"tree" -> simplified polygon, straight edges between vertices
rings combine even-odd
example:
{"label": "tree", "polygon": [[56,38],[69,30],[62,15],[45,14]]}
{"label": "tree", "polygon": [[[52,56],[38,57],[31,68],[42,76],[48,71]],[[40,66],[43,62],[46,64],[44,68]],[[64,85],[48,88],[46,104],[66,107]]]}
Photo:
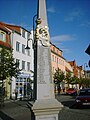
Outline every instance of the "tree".
{"label": "tree", "polygon": [[68,88],[70,83],[72,86],[72,88],[74,84],[78,84],[78,78],[76,76],[72,76],[72,72],[67,72],[66,77],[65,79],[68,85]]}
{"label": "tree", "polygon": [[78,83],[80,87],[81,87],[85,88],[90,87],[90,78],[80,78]]}
{"label": "tree", "polygon": [[17,76],[19,71],[20,71],[18,68],[18,67],[17,63],[15,63],[12,52],[12,49],[11,48],[7,49],[6,47],[2,46],[0,49],[0,80],[2,91],[2,96],[4,96],[4,90],[5,92],[4,87],[4,80],[6,80],[8,78],[12,78],[12,76],[16,77]]}
{"label": "tree", "polygon": [[68,85],[68,88],[70,83],[71,85],[72,77],[72,73],[71,72],[67,72],[66,74],[66,78],[65,79]]}
{"label": "tree", "polygon": [[58,68],[55,72],[53,77],[54,79],[55,87],[56,85],[58,89],[58,93],[60,93],[60,83],[64,80],[65,76],[63,71],[62,71]]}

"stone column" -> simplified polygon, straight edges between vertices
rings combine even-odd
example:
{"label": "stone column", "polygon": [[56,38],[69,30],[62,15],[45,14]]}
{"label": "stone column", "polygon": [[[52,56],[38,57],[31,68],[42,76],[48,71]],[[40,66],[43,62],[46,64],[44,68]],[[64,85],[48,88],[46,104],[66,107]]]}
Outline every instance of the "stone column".
{"label": "stone column", "polygon": [[35,115],[35,120],[58,120],[58,114],[62,107],[63,107],[60,102],[58,102],[55,98],[54,91],[54,87],[52,79],[52,75],[51,60],[50,40],[50,39],[48,27],[47,20],[46,9],[46,5],[45,0],[38,0],[38,9],[37,13],[38,15],[36,23],[35,39],[34,42],[34,73],[35,73],[34,76],[35,85],[36,91],[35,90],[36,96],[35,94],[36,99],[35,103],[33,105],[32,109]]}

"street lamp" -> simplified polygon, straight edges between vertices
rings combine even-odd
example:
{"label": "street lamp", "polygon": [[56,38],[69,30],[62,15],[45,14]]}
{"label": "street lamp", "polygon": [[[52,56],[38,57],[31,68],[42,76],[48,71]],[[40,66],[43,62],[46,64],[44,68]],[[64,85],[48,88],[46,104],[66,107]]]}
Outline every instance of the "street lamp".
{"label": "street lamp", "polygon": [[[35,19],[37,19],[37,15],[38,14],[34,15],[33,20],[33,43],[32,42],[33,46],[33,50],[34,49],[35,37],[35,33],[34,35],[35,31],[35,26],[34,22],[35,24]],[[34,81],[33,84],[34,84],[33,88],[34,86],[33,91],[33,99],[37,98],[35,97],[36,95],[35,91],[36,93],[36,82],[34,77]],[[27,45],[25,49],[29,50],[30,48],[28,45],[28,41],[31,40],[32,40],[31,38],[27,40]],[[31,33],[30,32],[30,34],[31,34]],[[35,58],[34,57],[34,59],[35,59]],[[35,63],[35,60],[34,61]],[[35,74],[35,73],[34,72],[34,74]]]}
{"label": "street lamp", "polygon": [[84,74],[86,79],[86,72],[85,68],[88,67],[87,63],[84,63]]}
{"label": "street lamp", "polygon": [[[35,18],[37,17],[37,13],[36,15],[34,15],[33,19],[33,45],[34,43],[34,37],[35,25],[34,27]],[[27,50],[31,48],[28,46],[28,41],[31,40],[32,40],[31,38],[27,40],[27,45],[25,49],[27,49]],[[30,33],[31,35],[31,32]]]}
{"label": "street lamp", "polygon": [[34,14],[33,21],[33,42],[34,40],[34,35],[35,27],[34,25],[35,21],[35,17],[37,20],[36,16],[37,18],[37,13],[35,16]]}
{"label": "street lamp", "polygon": [[27,46],[24,48],[28,50],[31,48],[28,46],[28,41],[31,39],[28,39],[27,42]]}

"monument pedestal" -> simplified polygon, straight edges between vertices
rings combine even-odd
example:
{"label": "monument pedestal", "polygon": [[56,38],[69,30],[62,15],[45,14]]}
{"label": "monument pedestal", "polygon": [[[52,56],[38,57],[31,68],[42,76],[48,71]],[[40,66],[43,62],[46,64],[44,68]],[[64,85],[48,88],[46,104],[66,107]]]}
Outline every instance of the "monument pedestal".
{"label": "monument pedestal", "polygon": [[40,100],[36,100],[34,104],[33,105],[32,109],[35,115],[35,120],[58,120],[58,114],[61,109],[62,109],[63,105],[55,99],[42,99]]}

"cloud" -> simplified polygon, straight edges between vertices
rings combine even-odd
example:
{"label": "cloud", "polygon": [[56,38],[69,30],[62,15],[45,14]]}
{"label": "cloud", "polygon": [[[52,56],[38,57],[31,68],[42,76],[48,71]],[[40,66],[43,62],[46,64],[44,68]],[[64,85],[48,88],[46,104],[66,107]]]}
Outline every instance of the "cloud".
{"label": "cloud", "polygon": [[54,7],[51,7],[47,9],[48,12],[55,13],[56,12]]}
{"label": "cloud", "polygon": [[51,37],[51,41],[55,43],[63,42],[64,41],[68,41],[75,40],[75,35],[59,35],[57,36]]}
{"label": "cloud", "polygon": [[82,15],[82,13],[80,9],[76,9],[74,10],[67,15],[64,20],[65,21],[69,21],[69,22],[80,19],[80,18]]}
{"label": "cloud", "polygon": [[67,43],[67,41],[71,41],[76,40],[76,35],[70,35],[64,34],[66,35],[60,35],[52,37],[51,38],[51,42],[57,46],[59,48],[66,53],[70,53],[71,50],[65,47],[66,46],[62,43],[66,41]]}
{"label": "cloud", "polygon": [[65,53],[71,53],[71,50],[70,49],[61,47],[62,51]]}
{"label": "cloud", "polygon": [[87,21],[81,24],[80,25],[80,26],[89,27],[90,27],[90,21]]}

